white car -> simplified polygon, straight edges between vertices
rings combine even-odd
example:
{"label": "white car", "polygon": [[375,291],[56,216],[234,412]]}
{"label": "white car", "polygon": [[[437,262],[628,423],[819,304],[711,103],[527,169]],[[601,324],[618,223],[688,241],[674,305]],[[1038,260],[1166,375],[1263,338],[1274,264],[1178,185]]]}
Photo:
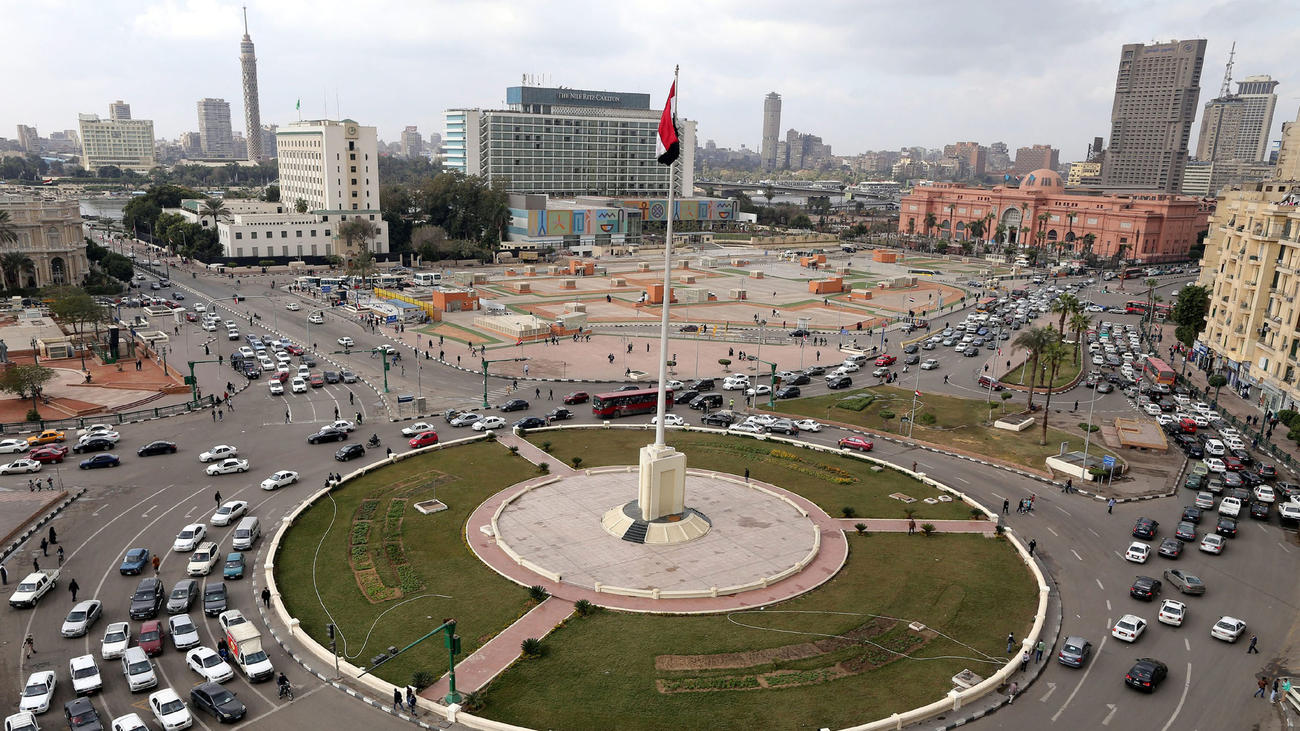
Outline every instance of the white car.
{"label": "white car", "polygon": [[296,376],[305,380],[310,378],[310,368],[304,364],[299,364],[296,374]]}
{"label": "white car", "polygon": [[247,459],[232,458],[223,460],[216,464],[208,466],[205,471],[207,475],[212,476],[227,474],[246,472],[249,468],[249,463]]}
{"label": "white car", "polygon": [[80,637],[87,634],[91,626],[101,618],[102,606],[100,600],[90,599],[77,602],[67,615],[61,629],[61,635],[66,638]]}
{"label": "white car", "polygon": [[218,616],[219,623],[224,630],[228,630],[231,627],[248,623],[248,619],[244,616],[240,610],[234,609],[221,612]]}
{"label": "white car", "polygon": [[200,646],[189,651],[186,655],[186,662],[189,668],[207,681],[218,683],[222,683],[233,678],[234,674],[233,668],[215,651],[205,646]]}
{"label": "white car", "polygon": [[70,659],[69,664],[69,671],[74,691],[78,695],[85,695],[103,688],[103,683],[99,670],[92,655],[83,655]]}
{"label": "white car", "polygon": [[306,393],[309,388],[305,379],[301,377],[294,377],[291,382],[291,390],[293,394]]}
{"label": "white car", "polygon": [[292,357],[286,352],[282,351],[278,351],[273,355],[277,364],[277,370],[279,365],[287,365],[292,361]]}
{"label": "white car", "polygon": [[476,431],[483,431],[491,429],[496,429],[505,427],[506,423],[502,417],[492,415],[488,415],[477,421],[472,425],[472,429]]}
{"label": "white car", "polygon": [[0,442],[0,453],[22,453],[27,451],[31,445],[24,439],[5,439]]}
{"label": "white car", "polygon": [[148,699],[149,707],[157,720],[165,731],[173,731],[188,728],[193,724],[193,718],[187,706],[174,690],[167,688],[151,694]]}
{"label": "white car", "polygon": [[356,425],[351,421],[340,419],[329,424],[326,428],[331,428],[338,429],[345,432],[351,432],[355,431]]}
{"label": "white car", "polygon": [[200,523],[186,525],[178,534],[173,545],[173,551],[178,552],[188,552],[192,551],[203,541],[206,536],[206,528],[204,524]]}
{"label": "white car", "polygon": [[192,309],[197,313],[203,313],[207,311],[207,306],[200,302],[193,304]]}
{"label": "white car", "polygon": [[1161,426],[1165,426],[1174,423],[1174,417],[1169,414],[1161,413],[1155,416],[1157,423]]}
{"label": "white car", "polygon": [[[664,422],[665,426],[685,426],[686,422],[680,416],[673,414],[665,414],[665,418]],[[656,415],[650,422],[651,425],[658,425],[658,416]]]}
{"label": "white car", "polygon": [[1229,643],[1234,643],[1239,638],[1246,628],[1246,623],[1239,619],[1224,615],[1212,627],[1210,633],[1211,636]]}
{"label": "white car", "polygon": [[99,423],[97,424],[93,424],[77,431],[78,437],[93,435],[100,433],[114,431],[114,427],[109,424]]}
{"label": "white car", "polygon": [[115,622],[108,625],[101,641],[101,658],[107,660],[120,657],[130,644],[132,637],[130,624],[126,622]]}
{"label": "white car", "polygon": [[11,462],[0,467],[0,474],[17,474],[39,472],[42,467],[42,463],[34,460],[24,458]]}
{"label": "white car", "polygon": [[1171,599],[1167,599],[1162,602],[1158,616],[1159,622],[1173,626],[1182,626],[1186,615],[1186,605],[1182,602]]}
{"label": "white car", "polygon": [[726,391],[737,390],[744,390],[749,387],[749,383],[747,379],[743,381],[728,379],[722,383],[722,390]]}
{"label": "white car", "polygon": [[137,713],[129,713],[113,719],[111,725],[112,731],[149,731],[149,727],[143,721]]}
{"label": "white car", "polygon": [[20,710],[40,715],[48,710],[57,685],[56,674],[52,671],[39,671],[30,675],[23,689],[19,706]]}
{"label": "white car", "polygon": [[[475,412],[469,411],[458,414],[449,421],[450,426],[457,428],[468,426],[472,426],[477,422],[485,418],[484,415]],[[417,430],[414,434],[406,435],[412,437],[424,432]],[[426,431],[435,429],[434,425],[427,425]],[[415,425],[419,427],[422,422]],[[406,430],[402,430],[404,435]]]}
{"label": "white car", "polygon": [[324,317],[320,312],[316,312],[309,316],[308,322],[312,324],[324,324]]}
{"label": "white car", "polygon": [[274,396],[279,396],[284,394],[284,388],[281,382],[277,379],[273,379],[268,382],[268,389],[270,394]]}
{"label": "white car", "polygon": [[1191,406],[1195,411],[1203,414],[1207,412],[1212,410],[1212,407],[1208,404],[1204,402],[1196,402]]}
{"label": "white car", "polygon": [[426,431],[435,430],[435,426],[426,422],[417,422],[407,427],[406,427],[401,430],[402,435],[409,438],[417,435]]}
{"label": "white car", "polygon": [[1210,472],[1218,473],[1222,473],[1226,472],[1226,464],[1220,459],[1212,457],[1206,457],[1203,461]]}
{"label": "white car", "polygon": [[1242,506],[1241,500],[1232,496],[1225,496],[1220,502],[1218,508],[1218,513],[1226,517],[1237,518],[1240,514]]}
{"label": "white car", "polygon": [[1270,504],[1274,503],[1276,499],[1276,495],[1272,487],[1268,485],[1259,485],[1253,490],[1256,500],[1262,503]]}
{"label": "white car", "polygon": [[238,456],[238,448],[228,445],[218,445],[200,454],[199,459],[200,463],[205,463]]}
{"label": "white car", "polygon": [[1204,452],[1210,456],[1221,457],[1225,455],[1226,449],[1224,443],[1217,439],[1207,439],[1204,444]]}
{"label": "white car", "polygon": [[1154,417],[1158,417],[1162,415],[1162,413],[1158,405],[1151,403],[1147,403],[1142,406],[1142,410],[1148,415]]}
{"label": "white car", "polygon": [[769,414],[757,414],[748,417],[745,421],[765,428],[770,426],[779,418]]}
{"label": "white car", "polygon": [[337,339],[337,344],[346,348],[354,347],[355,341],[351,337],[345,336]]}
{"label": "white car", "polygon": [[682,381],[678,380],[670,380],[666,382],[666,388],[670,389],[679,390],[684,389],[685,385]]}
{"label": "white car", "polygon": [[289,311],[299,311],[300,307],[299,303],[295,301],[291,301],[286,304],[286,309]]}
{"label": "white car", "polygon": [[1209,533],[1204,536],[1201,541],[1199,547],[1202,552],[1210,553],[1218,555],[1222,553],[1226,544],[1225,539],[1221,536],[1213,533]]}
{"label": "white car", "polygon": [[839,373],[844,374],[858,372],[862,369],[857,363],[850,361],[846,361],[836,368]]}
{"label": "white car", "polygon": [[1120,618],[1111,630],[1111,635],[1120,640],[1131,643],[1136,641],[1144,631],[1147,625],[1146,620],[1131,614],[1126,614]]}
{"label": "white car", "polygon": [[276,472],[261,482],[260,487],[264,490],[274,490],[280,487],[290,485],[297,482],[299,478],[298,472],[287,470],[282,470]]}
{"label": "white car", "polygon": [[922,370],[931,370],[939,368],[940,364],[936,359],[927,359],[919,365]]}
{"label": "white car", "polygon": [[246,359],[251,359],[255,357],[254,349],[249,346],[243,346],[237,351],[241,356]]}
{"label": "white car", "polygon": [[764,434],[766,430],[757,424],[748,421],[731,425],[728,429],[729,432],[740,434]]}
{"label": "white car", "polygon": [[169,627],[174,646],[178,651],[196,646],[201,642],[197,630],[192,620],[187,614],[172,615],[168,620]]}
{"label": "white car", "polygon": [[241,500],[233,500],[222,504],[210,518],[208,522],[215,526],[223,526],[231,524],[234,520],[244,515],[248,507],[247,501]]}
{"label": "white car", "polygon": [[800,428],[800,431],[819,432],[823,429],[823,425],[812,419],[803,419],[795,422],[796,427]]}
{"label": "white car", "polygon": [[750,396],[754,396],[767,395],[772,393],[772,390],[770,386],[765,384],[759,384],[746,390],[746,394]]}
{"label": "white car", "polygon": [[1150,545],[1137,541],[1131,543],[1126,552],[1124,558],[1130,562],[1139,563],[1145,563],[1150,556]]}

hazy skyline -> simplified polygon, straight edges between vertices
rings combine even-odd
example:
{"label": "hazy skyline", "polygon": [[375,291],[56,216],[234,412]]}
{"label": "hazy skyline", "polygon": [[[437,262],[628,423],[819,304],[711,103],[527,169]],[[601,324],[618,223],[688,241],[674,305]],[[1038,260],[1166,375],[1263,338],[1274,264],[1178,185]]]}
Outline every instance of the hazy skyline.
{"label": "hazy skyline", "polygon": [[[1267,73],[1279,81],[1277,111],[1269,139],[1278,139],[1281,121],[1295,119],[1300,93],[1293,49],[1300,46],[1299,0],[1283,2],[1006,2],[986,6],[957,2],[824,2],[801,6],[772,2],[725,2],[642,4],[463,2],[414,3],[380,0],[364,3],[250,0],[249,29],[258,57],[262,122],[283,125],[298,118],[295,103],[301,98],[303,119],[348,117],[377,128],[384,141],[396,141],[405,125],[416,124],[424,136],[440,131],[447,107],[504,107],[504,90],[528,74],[545,78],[545,85],[649,93],[654,107],[662,104],[676,63],[682,65],[679,112],[697,121],[699,142],[759,148],[763,97],[772,90],[783,95],[782,135],[789,128],[820,135],[839,155],[916,145],[933,148],[961,140],[1004,141],[1012,148],[1046,143],[1060,148],[1062,162],[1080,159],[1093,136],[1107,137],[1119,50],[1123,43],[1208,38],[1198,110],[1219,91],[1229,47],[1238,42],[1233,79]],[[106,115],[110,101],[129,101],[134,117],[154,120],[156,137],[172,139],[197,128],[195,100],[216,96],[231,102],[232,120],[243,116],[238,56],[243,27],[240,1],[183,0],[28,3],[0,0],[10,28],[9,102],[0,118],[4,137],[15,136],[15,124],[34,124],[42,135],[77,127],[77,113]]]}

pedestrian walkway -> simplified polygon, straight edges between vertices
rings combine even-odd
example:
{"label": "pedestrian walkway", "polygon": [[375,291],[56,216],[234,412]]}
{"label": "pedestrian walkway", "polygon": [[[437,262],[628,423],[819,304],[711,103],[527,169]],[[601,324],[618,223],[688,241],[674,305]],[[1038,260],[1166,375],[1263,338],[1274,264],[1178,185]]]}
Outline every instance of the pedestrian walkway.
{"label": "pedestrian walkway", "polygon": [[[989,535],[995,534],[997,522],[988,520],[938,520],[916,519],[915,533],[922,533],[920,526],[925,523],[933,525],[936,533],[975,533]],[[890,533],[907,533],[909,528],[909,519],[853,518],[836,519],[844,531],[856,531],[858,524],[864,524],[867,532]]]}
{"label": "pedestrian walkway", "polygon": [[[457,691],[463,694],[479,690],[511,665],[520,655],[523,641],[531,638],[542,639],[574,612],[574,602],[550,596],[456,665],[456,677]],[[439,703],[449,693],[449,677],[445,675],[421,692],[420,697]]]}

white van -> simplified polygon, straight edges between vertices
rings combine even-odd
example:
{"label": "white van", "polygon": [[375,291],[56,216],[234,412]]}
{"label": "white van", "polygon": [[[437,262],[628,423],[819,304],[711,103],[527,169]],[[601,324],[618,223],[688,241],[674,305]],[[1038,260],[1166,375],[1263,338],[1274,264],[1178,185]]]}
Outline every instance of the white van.
{"label": "white van", "polygon": [[134,646],[126,649],[121,659],[122,667],[131,692],[136,692],[156,687],[158,683],[157,675],[151,661],[143,649],[138,646]]}
{"label": "white van", "polygon": [[845,358],[844,362],[851,362],[860,366],[864,364],[869,360],[869,356],[867,354],[859,352],[850,355]]}
{"label": "white van", "polygon": [[232,547],[237,550],[247,550],[251,548],[256,540],[260,535],[260,525],[257,517],[253,516],[249,516],[242,519],[238,524],[233,535],[232,542]]}
{"label": "white van", "polygon": [[442,283],[443,275],[439,272],[414,272],[411,277],[412,283],[417,286],[432,286]]}

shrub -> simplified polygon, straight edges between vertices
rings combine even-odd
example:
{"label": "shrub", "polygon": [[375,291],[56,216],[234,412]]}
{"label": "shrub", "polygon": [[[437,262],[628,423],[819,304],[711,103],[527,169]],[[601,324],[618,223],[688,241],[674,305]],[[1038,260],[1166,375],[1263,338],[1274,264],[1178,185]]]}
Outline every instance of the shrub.
{"label": "shrub", "polygon": [[846,506],[841,508],[841,513],[844,518],[852,518],[856,516],[856,510],[851,506]]}
{"label": "shrub", "polygon": [[529,586],[529,595],[531,599],[539,603],[545,600],[549,597],[549,592],[542,586],[538,585]]}
{"label": "shrub", "polygon": [[933,425],[937,423],[937,417],[934,413],[926,412],[916,416],[916,422],[925,425]]}
{"label": "shrub", "polygon": [[575,470],[578,469],[584,458],[577,456],[571,458],[570,462]]}
{"label": "shrub", "polygon": [[867,525],[863,523],[855,523],[854,527],[858,535],[863,536],[867,535]]}
{"label": "shrub", "polygon": [[971,508],[970,513],[972,519],[977,520],[983,520],[987,518],[986,514],[982,510],[978,508]]}
{"label": "shrub", "polygon": [[418,670],[412,673],[410,684],[418,690],[422,690],[433,684],[436,679],[432,672],[425,670]]}
{"label": "shrub", "polygon": [[925,536],[928,537],[937,531],[936,526],[931,523],[923,523],[920,527]]}
{"label": "shrub", "polygon": [[26,413],[25,420],[31,422],[36,422],[41,421],[42,417],[38,410],[34,408],[30,408]]}
{"label": "shrub", "polygon": [[579,616],[588,616],[596,611],[597,607],[584,598],[575,602],[575,610]]}
{"label": "shrub", "polygon": [[519,449],[518,445],[509,445],[508,448],[512,455],[518,455]]}
{"label": "shrub", "polygon": [[729,358],[722,358],[717,361],[724,369],[728,367],[732,362]]}
{"label": "shrub", "polygon": [[540,657],[543,653],[543,649],[541,641],[536,638],[527,638],[521,642],[521,651],[524,657],[529,658],[533,658]]}
{"label": "shrub", "polygon": [[550,467],[548,462],[542,461],[537,466],[537,472],[540,474],[548,474],[550,471]]}
{"label": "shrub", "polygon": [[1297,421],[1300,421],[1300,412],[1288,409],[1278,410],[1276,415],[1277,419],[1282,423],[1290,427],[1295,426]]}
{"label": "shrub", "polygon": [[481,710],[485,705],[484,697],[480,691],[472,691],[462,695],[461,708],[467,712],[474,713]]}
{"label": "shrub", "polygon": [[1078,427],[1088,432],[1096,432],[1101,428],[1097,425],[1093,424],[1089,424],[1086,422],[1079,422]]}
{"label": "shrub", "polygon": [[835,407],[838,408],[857,412],[861,412],[869,406],[875,401],[875,397],[870,394],[863,394],[843,399],[836,402]]}
{"label": "shrub", "polygon": [[1004,401],[1010,400],[1013,396],[1013,393],[1009,391],[1004,391],[1000,393],[1000,398]]}
{"label": "shrub", "polygon": [[549,453],[552,451],[553,446],[552,442],[548,441],[542,442],[541,447],[544,452]]}
{"label": "shrub", "polygon": [[892,420],[895,416],[894,412],[889,410],[883,409],[879,413],[880,418],[886,420]]}

